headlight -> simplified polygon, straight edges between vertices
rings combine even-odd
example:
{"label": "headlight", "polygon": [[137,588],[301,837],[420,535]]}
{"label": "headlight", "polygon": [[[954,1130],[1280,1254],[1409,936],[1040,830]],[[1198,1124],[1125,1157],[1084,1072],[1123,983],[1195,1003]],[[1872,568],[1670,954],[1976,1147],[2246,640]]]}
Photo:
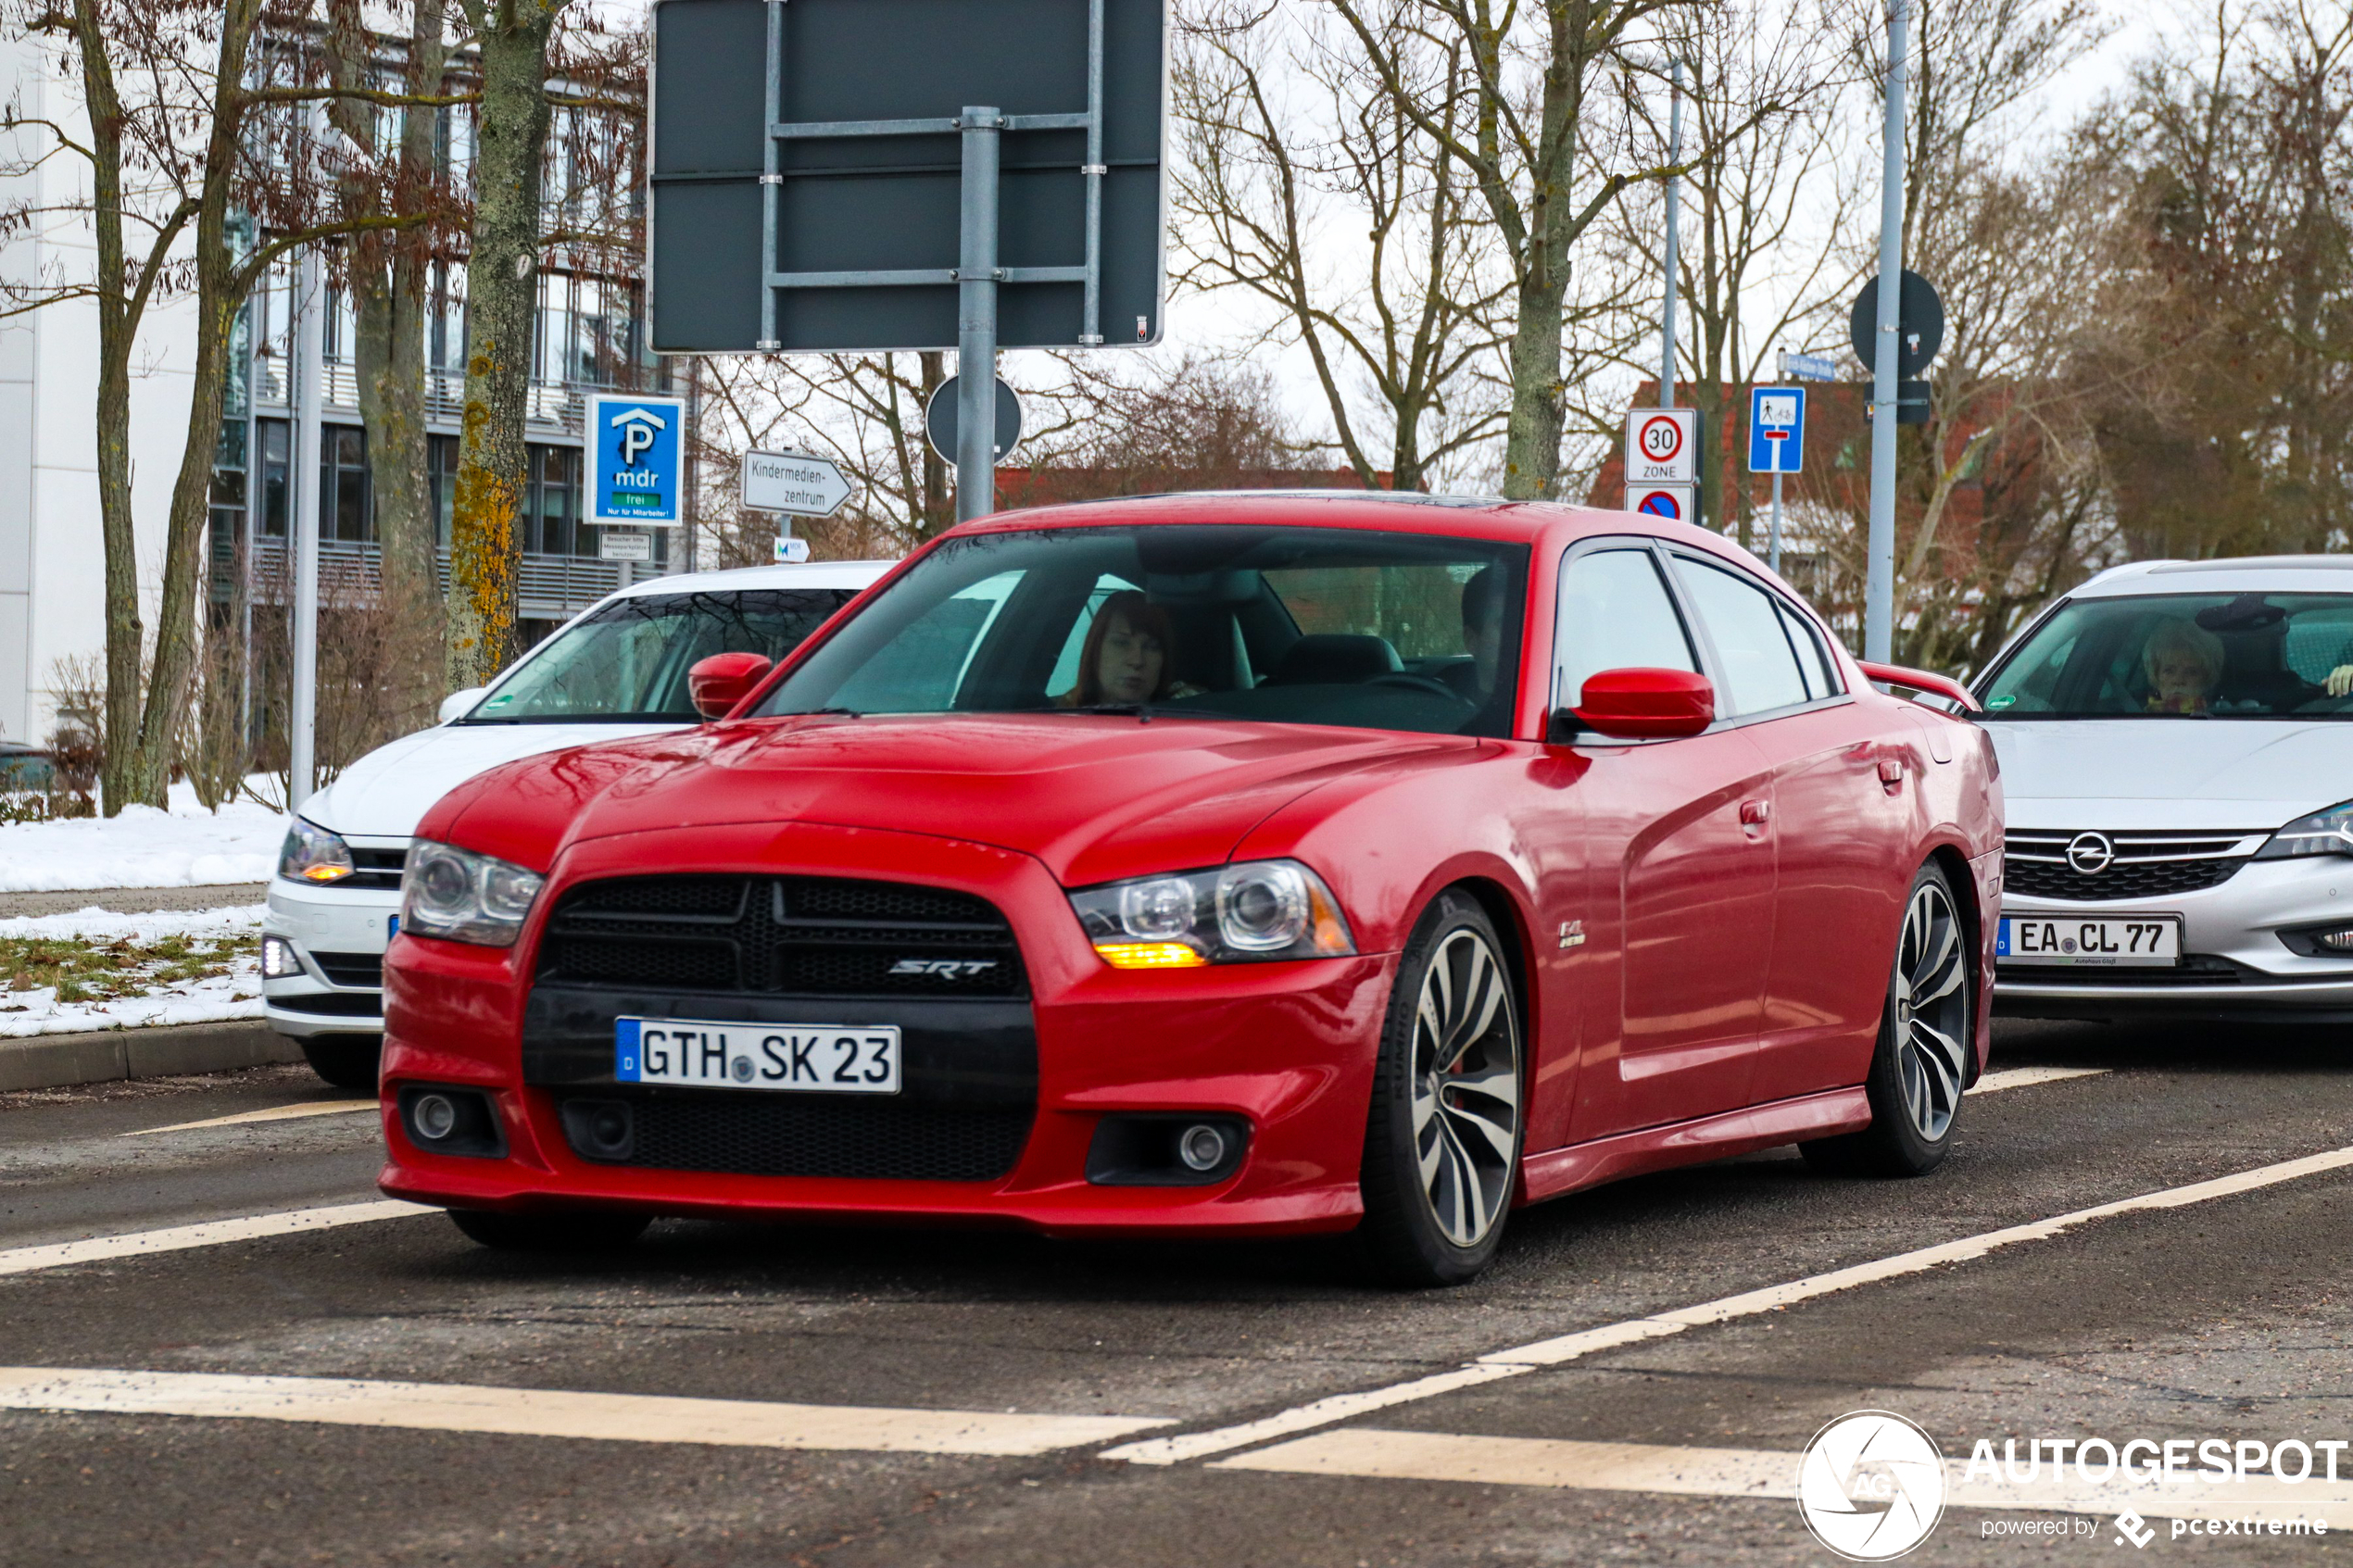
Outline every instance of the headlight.
{"label": "headlight", "polygon": [[331,884],[351,876],[356,867],[346,843],[337,834],[296,816],[282,846],[278,875],[312,884]]}
{"label": "headlight", "polygon": [[2254,858],[2261,860],[2326,855],[2353,856],[2353,801],[2293,821],[2276,832]]}
{"label": "headlight", "polygon": [[513,864],[443,844],[419,839],[410,847],[404,871],[400,929],[403,934],[498,947],[513,946],[545,878]]}
{"label": "headlight", "polygon": [[1232,864],[1225,867],[1105,884],[1071,893],[1072,905],[1099,955],[1114,967],[1127,969],[1193,967],[1213,963],[1306,959],[1353,954],[1353,937],[1333,897],[1316,874],[1294,861],[1279,860]]}

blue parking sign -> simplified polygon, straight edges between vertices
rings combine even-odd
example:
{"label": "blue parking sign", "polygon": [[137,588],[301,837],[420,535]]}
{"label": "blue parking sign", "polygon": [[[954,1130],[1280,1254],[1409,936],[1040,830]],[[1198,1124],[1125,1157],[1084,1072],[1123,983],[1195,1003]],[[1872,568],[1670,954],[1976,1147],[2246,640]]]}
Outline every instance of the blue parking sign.
{"label": "blue parking sign", "polygon": [[1793,473],[1801,470],[1806,395],[1803,386],[1759,386],[1752,388],[1748,470],[1759,473]]}
{"label": "blue parking sign", "polygon": [[591,470],[588,487],[588,520],[594,523],[673,525],[681,520],[685,405],[682,398],[598,393],[586,400]]}

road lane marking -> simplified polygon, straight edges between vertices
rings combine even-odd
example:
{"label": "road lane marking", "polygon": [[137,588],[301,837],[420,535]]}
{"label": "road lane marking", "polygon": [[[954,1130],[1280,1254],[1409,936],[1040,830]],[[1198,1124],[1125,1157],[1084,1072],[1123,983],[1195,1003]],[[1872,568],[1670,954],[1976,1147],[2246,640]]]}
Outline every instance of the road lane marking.
{"label": "road lane marking", "polygon": [[2054,1066],[2030,1066],[1984,1073],[1968,1092],[1971,1094],[1982,1094],[2109,1073],[2111,1069]]}
{"label": "road lane marking", "polygon": [[440,1211],[434,1208],[390,1198],[358,1203],[289,1210],[147,1231],[93,1237],[76,1241],[0,1250],[0,1276],[37,1272],[85,1262],[209,1247]]}
{"label": "road lane marking", "polygon": [[0,1367],[0,1409],[265,1420],[359,1426],[623,1441],[1026,1457],[1091,1445],[1168,1423],[1168,1419],[837,1406],[405,1382],[33,1367]]}
{"label": "road lane marking", "polygon": [[[1365,1428],[1323,1433],[1215,1461],[1208,1468],[1366,1478],[1418,1480],[1707,1497],[1795,1499],[1801,1453],[1477,1436]],[[1963,1460],[1946,1460],[1946,1507],[2116,1515],[2129,1509],[2157,1518],[2316,1519],[2334,1529],[2353,1528],[2353,1485],[2318,1478],[2301,1484],[2257,1478],[2244,1482],[2053,1481],[1970,1480]]]}
{"label": "road lane marking", "polygon": [[336,1114],[352,1114],[378,1110],[379,1102],[371,1098],[301,1103],[118,1134],[121,1137],[152,1135],[159,1134]]}
{"label": "road lane marking", "polygon": [[1099,1457],[1149,1464],[1175,1464],[1337,1424],[1352,1416],[1565,1363],[1601,1351],[1789,1307],[1816,1298],[1972,1260],[2007,1247],[2048,1238],[2090,1222],[2129,1213],[2184,1207],[2352,1166],[2353,1148],[2346,1148],[2082,1209],[1694,1305],[1558,1336],[1477,1357],[1463,1367],[1386,1386],[1329,1397],[1234,1425],[1119,1445]]}

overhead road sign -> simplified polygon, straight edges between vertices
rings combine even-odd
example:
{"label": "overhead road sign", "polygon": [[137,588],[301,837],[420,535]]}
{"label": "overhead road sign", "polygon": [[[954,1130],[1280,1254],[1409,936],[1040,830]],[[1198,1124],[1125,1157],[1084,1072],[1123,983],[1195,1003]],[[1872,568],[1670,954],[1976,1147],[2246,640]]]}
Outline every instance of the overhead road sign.
{"label": "overhead road sign", "polygon": [[[1920,275],[1905,269],[1901,275],[1898,303],[1898,377],[1917,378],[1925,370],[1941,347],[1945,324],[1943,305],[1933,286]],[[1855,352],[1866,367],[1874,364],[1879,307],[1879,281],[1875,276],[1867,282],[1856,299],[1850,316],[1850,337]]]}
{"label": "overhead road sign", "polygon": [[674,526],[682,521],[681,502],[686,404],[678,397],[596,393],[585,400],[588,451],[593,467],[588,493],[588,521],[639,526]]}
{"label": "overhead road sign", "polygon": [[960,286],[968,282],[966,163],[973,132],[1000,147],[989,196],[993,258],[979,267],[998,293],[997,342],[1006,347],[1071,347],[1157,343],[1163,329],[1164,0],[655,0],[650,98],[648,340],[657,353],[871,351],[960,347]]}
{"label": "overhead road sign", "polygon": [[1690,484],[1697,480],[1700,447],[1699,410],[1689,408],[1636,409],[1627,414],[1625,467],[1628,485]]}
{"label": "overhead road sign", "polygon": [[[961,377],[950,377],[936,390],[925,409],[926,437],[934,452],[944,461],[955,462],[958,448],[960,421]],[[1023,433],[1023,411],[1016,393],[1001,377],[995,382],[993,459],[1001,464],[1016,450]]]}
{"label": "overhead road sign", "polygon": [[843,505],[856,488],[833,459],[800,453],[751,451],[745,453],[740,471],[742,509],[814,517],[830,516]]}
{"label": "overhead road sign", "polygon": [[1690,522],[1695,521],[1697,513],[1697,487],[1691,484],[1628,484],[1626,492],[1626,509],[1649,516]]}
{"label": "overhead road sign", "polygon": [[1781,356],[1781,374],[1786,379],[1819,382],[1833,382],[1840,379],[1838,364],[1830,356],[1786,353]]}
{"label": "overhead road sign", "polygon": [[1802,386],[1761,387],[1752,388],[1749,427],[1748,471],[1758,473],[1788,473],[1799,471],[1802,466],[1806,395]]}

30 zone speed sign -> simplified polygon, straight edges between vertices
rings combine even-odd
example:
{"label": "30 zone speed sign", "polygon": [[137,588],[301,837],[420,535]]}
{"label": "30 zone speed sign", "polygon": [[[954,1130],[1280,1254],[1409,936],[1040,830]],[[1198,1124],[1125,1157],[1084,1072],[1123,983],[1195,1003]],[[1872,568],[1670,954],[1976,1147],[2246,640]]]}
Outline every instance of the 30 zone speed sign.
{"label": "30 zone speed sign", "polygon": [[1696,480],[1699,446],[1698,411],[1693,408],[1633,410],[1627,417],[1626,474],[1629,484],[1689,483]]}

